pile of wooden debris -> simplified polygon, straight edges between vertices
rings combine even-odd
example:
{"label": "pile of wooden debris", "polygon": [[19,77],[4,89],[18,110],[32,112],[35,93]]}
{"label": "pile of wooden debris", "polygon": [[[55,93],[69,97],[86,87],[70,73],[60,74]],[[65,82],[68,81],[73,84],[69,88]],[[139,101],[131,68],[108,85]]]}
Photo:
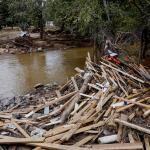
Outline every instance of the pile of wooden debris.
{"label": "pile of wooden debris", "polygon": [[89,53],[86,62],[86,66],[84,70],[75,67],[77,74],[69,81],[55,91],[57,96],[49,98],[42,97],[38,100],[38,105],[36,100],[29,105],[22,108],[20,104],[18,104],[7,110],[0,112],[0,139],[1,149],[9,149],[13,144],[13,150],[15,145],[15,150],[19,143],[20,144],[37,150],[41,149],[74,150],[120,150],[143,149],[150,150],[150,81],[150,75],[146,69],[142,66],[138,66],[134,63],[123,65],[116,65],[104,59],[97,64],[91,61]]}

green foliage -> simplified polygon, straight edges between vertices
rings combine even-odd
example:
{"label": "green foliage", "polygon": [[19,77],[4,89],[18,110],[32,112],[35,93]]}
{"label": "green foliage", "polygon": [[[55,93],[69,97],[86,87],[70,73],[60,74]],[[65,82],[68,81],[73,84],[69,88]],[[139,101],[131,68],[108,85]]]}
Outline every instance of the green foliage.
{"label": "green foliage", "polygon": [[[27,23],[39,27],[43,22],[43,25],[45,21],[52,20],[54,21],[56,25],[60,26],[64,30],[69,31],[78,35],[84,35],[88,36],[92,38],[103,39],[107,36],[115,36],[118,31],[129,32],[133,32],[142,27],[148,24],[150,13],[150,4],[149,0],[12,0],[0,0],[0,7],[3,8],[3,13],[7,13],[3,16],[7,16],[5,18],[6,22],[10,22],[19,24],[23,23]],[[4,10],[4,8],[9,8],[9,10]],[[0,9],[0,15],[2,10]]]}
{"label": "green foliage", "polygon": [[[125,1],[119,0],[105,0],[101,1],[97,0],[69,0],[48,0],[47,3],[47,17],[54,20],[56,24],[61,25],[59,24],[64,24],[65,28],[66,29],[71,31],[72,32],[77,32],[83,35],[88,35],[92,36],[96,34],[100,34],[104,36],[108,35],[106,34],[111,34],[115,36],[115,33],[118,31],[130,32],[134,31],[140,27],[144,26],[146,23],[146,21],[143,22],[143,18],[148,17],[150,13],[149,14],[150,9],[148,9],[150,5],[148,0],[123,0]],[[110,20],[107,17],[109,14]],[[106,7],[104,2],[106,2]]]}

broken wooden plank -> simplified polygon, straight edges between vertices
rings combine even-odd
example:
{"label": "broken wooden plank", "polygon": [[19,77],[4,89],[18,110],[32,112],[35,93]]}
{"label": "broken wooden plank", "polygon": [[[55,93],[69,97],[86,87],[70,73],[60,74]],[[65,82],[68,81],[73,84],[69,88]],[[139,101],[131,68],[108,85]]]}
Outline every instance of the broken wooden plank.
{"label": "broken wooden plank", "polygon": [[30,137],[24,129],[17,123],[12,119],[11,122],[12,120],[12,122],[20,132],[24,137],[29,138],[30,138]]}
{"label": "broken wooden plank", "polygon": [[[122,107],[116,110],[118,113],[130,108],[134,106],[136,104],[129,104],[127,105]],[[137,102],[141,103],[149,99],[150,99],[150,97],[149,97],[142,99],[138,101]]]}
{"label": "broken wooden plank", "polygon": [[127,73],[116,68],[112,66],[102,62],[100,63],[110,68],[115,70],[116,71],[120,73],[133,79],[139,82],[144,83],[146,82],[134,76]]}
{"label": "broken wooden plank", "polygon": [[94,137],[94,135],[89,135],[87,136],[81,140],[75,143],[73,146],[81,146],[87,143],[93,139]]}
{"label": "broken wooden plank", "polygon": [[83,93],[86,91],[87,87],[87,85],[90,81],[92,77],[91,75],[88,75],[85,80],[79,92],[78,94],[77,92],[76,96],[69,105],[68,107],[63,113],[61,117],[62,123],[66,120],[69,114],[70,114],[74,107],[75,103],[76,103],[81,99],[81,95],[80,97],[79,93]]}
{"label": "broken wooden plank", "polygon": [[55,90],[57,97],[60,98],[61,96],[61,94],[59,90]]}
{"label": "broken wooden plank", "polygon": [[136,143],[121,143],[107,144],[98,144],[88,145],[85,147],[96,149],[94,148],[101,150],[143,150],[143,144],[140,142]]}
{"label": "broken wooden plank", "polygon": [[42,105],[36,109],[25,115],[27,116],[24,117],[28,118],[34,114],[35,113],[42,109],[43,109],[47,106],[51,106],[52,105],[65,100],[71,97],[75,94],[77,93],[77,91],[73,91],[75,92],[72,92],[63,96],[61,96],[61,97],[46,103],[45,105]]}
{"label": "broken wooden plank", "polygon": [[45,138],[11,138],[11,140],[5,139],[0,139],[0,144],[23,144],[32,143],[36,143],[43,142]]}
{"label": "broken wooden plank", "polygon": [[140,126],[133,124],[123,120],[119,119],[118,119],[113,120],[117,123],[121,124],[128,127],[139,131],[142,132],[149,134],[150,134],[150,130]]}
{"label": "broken wooden plank", "polygon": [[[114,97],[117,98],[120,100],[125,101],[132,104],[140,106],[146,108],[150,109],[150,105],[143,104],[143,103],[130,100],[120,97],[116,96]],[[149,98],[150,98],[150,97],[149,96]]]}
{"label": "broken wooden plank", "polygon": [[71,79],[75,88],[76,91],[80,90],[79,89],[74,77],[71,77]]}
{"label": "broken wooden plank", "polygon": [[150,139],[148,137],[144,136],[144,141],[146,150],[150,150]]}

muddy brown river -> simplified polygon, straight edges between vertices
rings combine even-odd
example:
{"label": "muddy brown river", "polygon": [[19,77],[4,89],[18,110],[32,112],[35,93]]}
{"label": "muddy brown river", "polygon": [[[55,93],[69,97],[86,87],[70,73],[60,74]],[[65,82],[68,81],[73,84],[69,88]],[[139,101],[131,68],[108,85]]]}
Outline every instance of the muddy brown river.
{"label": "muddy brown river", "polygon": [[55,82],[55,81],[60,84],[64,83],[69,77],[75,74],[74,68],[78,66],[79,67],[83,68],[85,60],[86,55],[88,51],[92,51],[92,48],[71,48],[73,49],[63,50],[58,50],[48,51],[44,53],[23,54],[11,55],[1,55],[0,58],[0,99],[24,94],[31,90],[35,84],[40,83],[46,84],[49,83]]}

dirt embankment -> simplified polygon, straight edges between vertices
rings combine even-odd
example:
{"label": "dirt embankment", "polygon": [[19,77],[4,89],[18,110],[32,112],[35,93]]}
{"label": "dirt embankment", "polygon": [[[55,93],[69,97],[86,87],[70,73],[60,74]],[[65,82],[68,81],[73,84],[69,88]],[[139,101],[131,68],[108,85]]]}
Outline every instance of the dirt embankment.
{"label": "dirt embankment", "polygon": [[35,33],[31,32],[30,35],[30,37],[20,37],[20,33],[19,29],[12,30],[8,29],[10,30],[3,29],[5,30],[0,31],[0,54],[4,54],[8,53],[12,54],[19,53],[38,52],[39,52],[51,49],[66,49],[71,47],[90,46],[91,44],[90,40],[82,37],[78,37],[78,38],[73,35],[64,33],[59,33],[45,32],[44,40],[43,38],[41,41],[39,33]]}

